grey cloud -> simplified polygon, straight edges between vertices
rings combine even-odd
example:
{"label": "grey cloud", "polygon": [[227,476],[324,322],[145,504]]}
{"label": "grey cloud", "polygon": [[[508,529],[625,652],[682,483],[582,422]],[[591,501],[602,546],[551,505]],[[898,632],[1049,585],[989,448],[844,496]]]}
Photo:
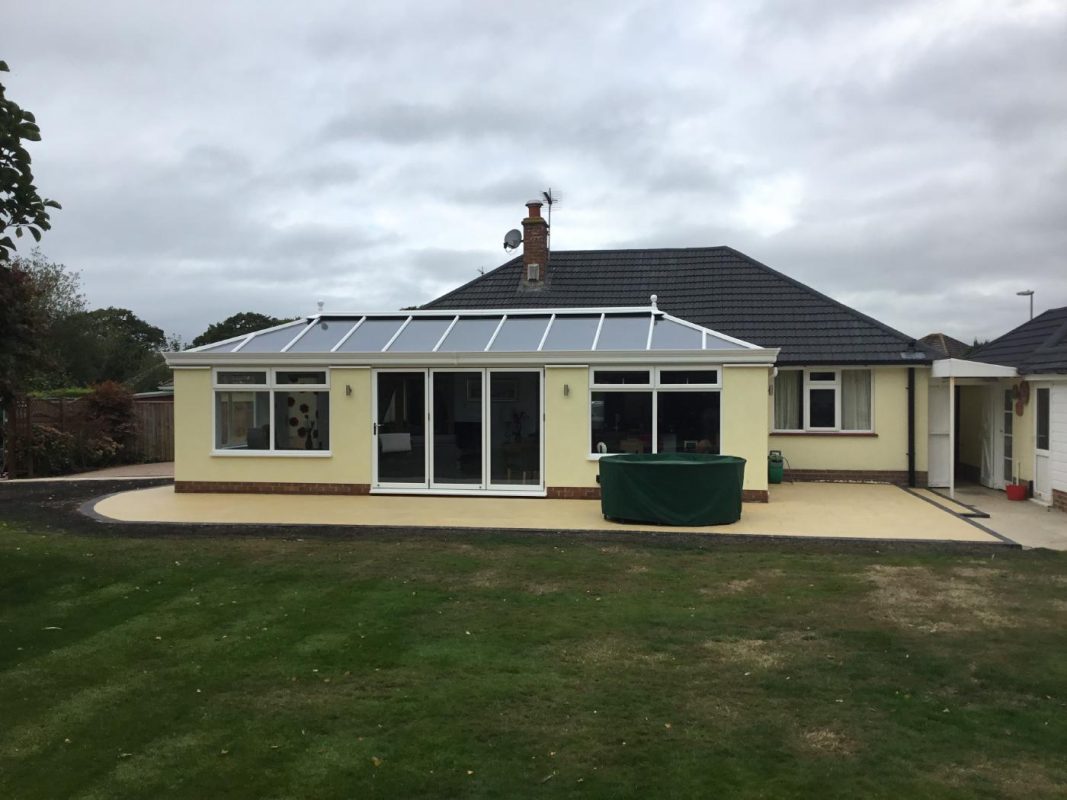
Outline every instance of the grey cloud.
{"label": "grey cloud", "polygon": [[321,297],[333,308],[394,308],[421,303],[505,261],[500,237],[522,219],[524,201],[548,186],[564,190],[552,231],[556,248],[728,244],[916,336],[938,327],[963,339],[996,335],[1020,320],[1016,288],[1036,288],[1038,307],[1067,304],[1067,195],[1061,190],[1067,178],[1067,12],[1051,5],[934,6],[924,2],[780,0],[746,4],[591,2],[561,7],[459,2],[358,5],[323,0],[293,12],[250,3],[139,5],[102,1],[91,8],[74,2],[27,6],[9,20],[9,95],[39,115],[45,139],[33,148],[39,187],[65,204],[43,245],[46,255],[82,270],[91,303],[126,305],[162,327],[192,336],[223,315],[253,309],[280,315],[310,312]]}

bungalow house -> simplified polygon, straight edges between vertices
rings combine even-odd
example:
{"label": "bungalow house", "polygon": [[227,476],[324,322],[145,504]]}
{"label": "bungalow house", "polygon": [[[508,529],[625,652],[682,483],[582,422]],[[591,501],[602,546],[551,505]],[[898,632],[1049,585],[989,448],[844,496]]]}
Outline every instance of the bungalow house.
{"label": "bungalow house", "polygon": [[934,363],[931,396],[944,392],[941,408],[931,408],[931,424],[948,416],[952,421],[943,433],[954,442],[949,452],[939,463],[953,468],[937,475],[938,485],[951,485],[957,477],[999,489],[1010,483],[1024,483],[1035,501],[1067,511],[1067,306],[1050,310],[968,354],[967,359],[948,359]]}
{"label": "bungalow house", "polygon": [[748,501],[767,501],[767,451],[782,450],[791,479],[881,481],[923,486],[927,479],[927,391],[935,353],[913,339],[728,247],[551,252],[540,203],[528,203],[521,256],[414,311],[317,314],[261,332],[166,356],[175,373],[176,490],[332,493],[432,493],[575,497],[597,496],[597,460],[606,453],[721,452],[746,457],[745,496]]}

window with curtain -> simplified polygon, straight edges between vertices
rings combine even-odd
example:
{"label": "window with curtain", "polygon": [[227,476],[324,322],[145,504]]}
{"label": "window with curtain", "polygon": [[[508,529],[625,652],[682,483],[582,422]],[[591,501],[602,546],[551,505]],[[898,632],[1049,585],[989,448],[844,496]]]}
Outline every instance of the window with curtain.
{"label": "window with curtain", "polygon": [[780,370],[774,380],[774,430],[803,430],[803,399],[802,395],[803,375],[803,370]]}
{"label": "window with curtain", "polygon": [[868,431],[872,429],[871,406],[871,371],[867,369],[847,369],[841,371],[841,429],[847,431]]}
{"label": "window with curtain", "polygon": [[801,369],[780,369],[774,380],[774,431],[848,431],[865,432],[873,430],[872,400],[872,373],[870,369],[845,369],[833,370],[821,368],[807,372]]}

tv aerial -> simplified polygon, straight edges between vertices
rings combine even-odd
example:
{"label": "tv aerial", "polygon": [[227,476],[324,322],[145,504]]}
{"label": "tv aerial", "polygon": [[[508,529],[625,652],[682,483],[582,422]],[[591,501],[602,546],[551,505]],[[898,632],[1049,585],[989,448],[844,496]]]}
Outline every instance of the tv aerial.
{"label": "tv aerial", "polygon": [[523,242],[523,238],[521,232],[515,228],[506,233],[503,244],[505,251],[509,252],[515,250]]}
{"label": "tv aerial", "polygon": [[558,190],[554,192],[550,186],[547,190],[541,193],[541,197],[548,208],[547,221],[550,229],[551,226],[552,209],[554,205],[561,201],[562,197],[560,192]]}

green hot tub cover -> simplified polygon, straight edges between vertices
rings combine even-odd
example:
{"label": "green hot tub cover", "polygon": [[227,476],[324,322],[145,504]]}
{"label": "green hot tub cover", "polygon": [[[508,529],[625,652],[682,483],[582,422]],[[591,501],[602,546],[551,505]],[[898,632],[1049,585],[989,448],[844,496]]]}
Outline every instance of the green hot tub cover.
{"label": "green hot tub cover", "polygon": [[613,520],[683,526],[730,524],[741,518],[745,459],[737,456],[688,453],[666,453],[662,454],[623,454],[602,457],[599,461],[602,511],[605,517]]}

